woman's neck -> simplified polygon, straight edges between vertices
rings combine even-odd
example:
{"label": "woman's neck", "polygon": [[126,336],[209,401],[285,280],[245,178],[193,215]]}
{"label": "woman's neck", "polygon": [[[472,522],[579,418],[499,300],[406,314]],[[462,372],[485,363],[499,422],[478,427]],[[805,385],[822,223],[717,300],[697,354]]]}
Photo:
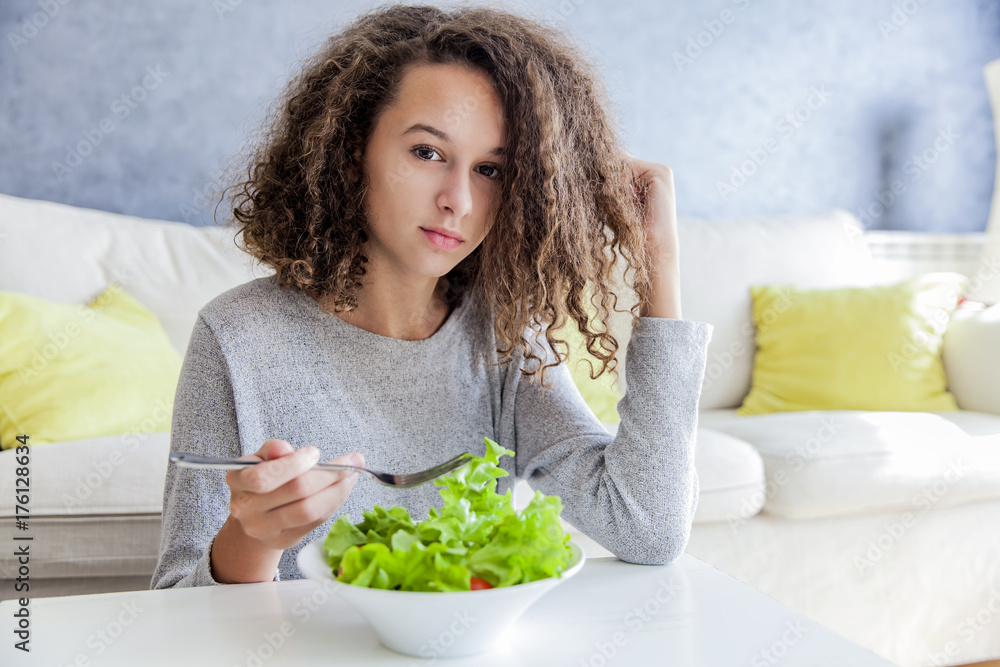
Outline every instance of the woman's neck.
{"label": "woman's neck", "polygon": [[448,281],[440,279],[425,307],[418,310],[412,308],[412,302],[396,293],[389,294],[362,290],[358,297],[358,305],[353,311],[336,313],[332,309],[332,304],[328,294],[318,298],[315,294],[310,294],[323,310],[351,325],[382,336],[402,340],[423,340],[433,335],[444,325],[453,308],[445,301]]}

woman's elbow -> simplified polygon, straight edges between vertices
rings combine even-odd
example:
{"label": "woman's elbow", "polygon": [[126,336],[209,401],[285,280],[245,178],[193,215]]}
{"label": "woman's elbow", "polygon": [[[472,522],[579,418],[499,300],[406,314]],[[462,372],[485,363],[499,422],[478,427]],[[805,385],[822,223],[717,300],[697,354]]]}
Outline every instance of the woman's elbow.
{"label": "woman's elbow", "polygon": [[640,535],[614,554],[621,560],[631,563],[645,565],[668,565],[677,560],[685,551],[690,533],[690,525],[686,529],[676,532],[662,531]]}

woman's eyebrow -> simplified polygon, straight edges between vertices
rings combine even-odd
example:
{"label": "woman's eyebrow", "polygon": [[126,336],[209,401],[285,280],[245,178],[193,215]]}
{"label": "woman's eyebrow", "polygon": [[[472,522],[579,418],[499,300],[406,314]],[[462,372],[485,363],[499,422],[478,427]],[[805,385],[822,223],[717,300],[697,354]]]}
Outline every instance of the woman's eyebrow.
{"label": "woman's eyebrow", "polygon": [[[442,140],[450,143],[451,139],[448,134],[432,126],[420,123],[415,123],[402,133],[402,136],[419,131],[423,131],[435,136]],[[496,147],[488,152],[492,155],[500,157],[506,153],[504,147]]]}

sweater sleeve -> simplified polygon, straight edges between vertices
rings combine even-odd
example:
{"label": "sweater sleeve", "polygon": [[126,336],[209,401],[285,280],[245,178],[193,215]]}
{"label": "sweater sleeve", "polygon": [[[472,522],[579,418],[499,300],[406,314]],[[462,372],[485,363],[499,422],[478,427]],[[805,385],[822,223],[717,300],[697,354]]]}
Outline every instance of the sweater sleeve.
{"label": "sweater sleeve", "polygon": [[[622,560],[643,565],[673,562],[686,548],[697,503],[699,485],[693,461],[700,393],[706,365],[707,348],[713,329],[711,324],[677,319],[642,317],[632,334],[625,357],[626,393],[617,404],[620,420],[617,436],[610,435],[596,418],[576,388],[566,363],[545,370],[549,389],[543,389],[536,378],[520,380],[515,402],[516,475],[547,495],[559,495],[565,519]],[[537,354],[551,362],[555,356],[542,338]]]}
{"label": "sweater sleeve", "polygon": [[[162,528],[158,561],[151,582],[151,589],[219,585],[212,575],[210,561],[212,543],[229,514],[230,491],[225,481],[225,471],[185,468],[168,463],[163,496]],[[200,315],[195,324],[180,374],[174,400],[169,451],[202,455],[238,458],[242,456],[231,377],[219,344],[207,323]]]}

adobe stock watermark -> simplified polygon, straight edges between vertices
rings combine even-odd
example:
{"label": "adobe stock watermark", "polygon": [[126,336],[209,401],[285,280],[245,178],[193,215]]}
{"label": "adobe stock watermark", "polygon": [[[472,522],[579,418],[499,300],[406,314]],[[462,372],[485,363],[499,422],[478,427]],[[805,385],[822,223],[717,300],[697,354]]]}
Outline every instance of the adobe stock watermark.
{"label": "adobe stock watermark", "polygon": [[[726,26],[735,23],[738,15],[728,8],[722,10],[716,18],[701,21],[705,29],[687,37],[686,43],[683,53],[675,50],[672,55],[678,73],[682,73],[688,68],[709,49],[726,30]],[[744,11],[750,6],[752,0],[732,0],[739,10]]]}
{"label": "adobe stock watermark", "polygon": [[975,615],[968,616],[956,627],[966,641],[970,641],[976,634],[985,630],[987,625],[993,622],[996,617],[1000,614],[1000,593],[995,588],[991,588],[989,592],[991,596],[985,605],[977,611]]}
{"label": "adobe stock watermark", "polygon": [[616,631],[602,641],[594,643],[594,651],[586,658],[581,658],[578,663],[579,667],[604,667],[612,661],[620,649],[628,643],[630,635],[638,633],[677,597],[680,587],[672,578],[658,580],[653,594],[640,605],[634,607],[626,613],[622,620],[622,625],[630,631],[628,635],[624,630]]}
{"label": "adobe stock watermark", "polygon": [[84,666],[93,664],[92,659],[102,655],[135,623],[144,610],[134,599],[120,604],[121,609],[116,616],[99,628],[87,635],[85,644],[89,651],[82,651],[78,653],[70,664]]}
{"label": "adobe stock watermark", "polygon": [[219,189],[219,181],[217,179],[206,183],[200,188],[194,188],[192,191],[192,196],[190,200],[179,204],[179,210],[186,223],[199,222],[203,219],[203,212],[206,205],[213,201],[216,195],[221,193]]}
{"label": "adobe stock watermark", "polygon": [[[85,473],[78,471],[80,476],[72,494],[65,491],[61,497],[65,508],[79,507],[116,472],[127,459],[121,450],[113,449],[104,460],[90,462],[93,471]],[[161,432],[164,424],[168,426],[171,413],[170,406],[161,399],[157,399],[149,415],[127,432],[122,438],[122,442],[128,445],[128,454],[135,452],[139,444],[147,439],[151,432]]]}
{"label": "adobe stock watermark", "polygon": [[743,499],[738,514],[729,513],[726,518],[732,532],[735,533],[760,511],[756,508],[765,506],[768,499],[773,498],[780,488],[786,485],[791,479],[790,475],[801,471],[805,464],[815,458],[826,444],[830,442],[843,427],[843,423],[833,416],[829,415],[820,418],[821,424],[815,435],[800,443],[791,451],[786,453],[783,461],[785,468],[777,470],[766,480],[764,490],[756,492],[752,495]]}
{"label": "adobe stock watermark", "polygon": [[993,280],[1000,274],[1000,253],[993,252],[988,255],[984,254],[977,269],[970,278],[965,294],[975,295],[982,289],[984,285]]}
{"label": "adobe stock watermark", "polygon": [[780,138],[769,136],[759,142],[757,146],[747,150],[748,159],[733,167],[727,182],[717,181],[716,186],[720,198],[725,202],[751,179],[767,161],[769,157],[780,150],[784,142],[791,138],[811,120],[815,114],[826,106],[833,94],[826,89],[826,84],[810,87],[810,92],[803,103],[791,111],[784,114],[775,124],[775,130]]}
{"label": "adobe stock watermark", "polygon": [[914,365],[914,361],[922,367],[927,354],[939,355],[943,339],[951,319],[951,313],[957,305],[965,282],[953,284],[930,303],[918,303],[916,307],[928,328],[913,326],[908,335],[901,335],[899,347],[885,355],[889,366],[895,373],[919,371]]}
{"label": "adobe stock watermark", "polygon": [[434,637],[429,639],[420,646],[417,652],[419,656],[431,661],[418,663],[422,665],[434,664],[440,658],[448,656],[448,651],[458,638],[462,636],[478,620],[465,610],[461,612],[454,612],[444,628]]}
{"label": "adobe stock watermark", "polygon": [[[956,629],[966,643],[974,639],[977,634],[987,630],[989,625],[1000,615],[1000,592],[995,587],[991,586],[988,591],[990,597],[982,608],[978,609],[975,614],[966,616],[958,625]],[[932,652],[925,649],[926,656],[928,660],[925,664],[929,667],[946,667],[954,664],[960,653],[960,647],[956,641],[948,641],[941,651]]]}
{"label": "adobe stock watermark", "polygon": [[786,628],[779,638],[757,653],[751,659],[751,667],[769,667],[778,663],[782,658],[786,656],[790,648],[798,643],[809,628],[803,625],[800,619],[786,621],[785,626]]}
{"label": "adobe stock watermark", "polygon": [[131,277],[126,269],[119,269],[114,272],[113,281],[90,305],[76,305],[77,317],[70,319],[57,331],[45,331],[48,341],[29,355],[29,363],[18,367],[19,379],[27,385],[37,381],[52,361],[64,352],[72,343],[96,318],[98,310],[110,299],[123,289]]}
{"label": "adobe stock watermark", "polygon": [[898,521],[883,525],[883,531],[874,539],[868,541],[867,550],[862,554],[855,554],[853,562],[859,573],[863,574],[866,569],[873,568],[878,561],[899,542],[909,529],[917,523],[918,518],[947,496],[952,486],[965,476],[972,468],[962,464],[960,459],[947,462],[949,466],[939,479],[926,486],[911,498],[911,505],[920,510],[916,512],[903,512]]}
{"label": "adobe stock watermark", "polygon": [[70,0],[38,0],[37,4],[40,10],[32,13],[24,19],[16,32],[8,32],[7,37],[12,50],[16,53],[21,47],[25,45],[47,26],[50,22]]}
{"label": "adobe stock watermark", "polygon": [[[903,165],[902,172],[910,177],[909,184],[916,183],[944,153],[948,152],[961,135],[949,126],[945,128],[940,128],[929,146],[919,153],[914,153]],[[884,215],[886,211],[903,197],[908,191],[910,185],[899,179],[894,179],[887,189],[873,191],[873,200],[867,205],[857,209],[857,217],[865,229],[869,229]]]}
{"label": "adobe stock watermark", "polygon": [[255,646],[248,648],[246,657],[243,663],[246,667],[260,667],[283,647],[288,639],[295,634],[296,629],[289,621],[282,621],[276,631],[262,633],[260,642]]}
{"label": "adobe stock watermark", "polygon": [[160,65],[146,67],[145,74],[137,85],[114,99],[109,106],[112,116],[104,118],[98,122],[96,127],[86,128],[81,131],[84,138],[74,145],[66,145],[66,156],[64,162],[52,161],[53,172],[60,182],[84,161],[104,139],[115,131],[121,122],[128,118],[149,95],[151,91],[155,90],[169,74],[161,69]]}
{"label": "adobe stock watermark", "polygon": [[897,32],[907,24],[912,16],[916,14],[928,0],[904,0],[903,2],[891,5],[892,11],[888,16],[879,18],[876,22],[876,26],[879,30],[884,40],[889,38],[889,36]]}
{"label": "adobe stock watermark", "polygon": [[[242,664],[246,667],[260,667],[275,655],[298,630],[295,624],[284,620],[275,631],[261,633],[261,640],[253,646],[247,648]],[[303,596],[290,607],[292,615],[298,625],[304,625],[310,621],[314,613],[318,612],[329,600],[331,590],[335,590],[332,583],[312,581],[316,586],[307,594]]]}

